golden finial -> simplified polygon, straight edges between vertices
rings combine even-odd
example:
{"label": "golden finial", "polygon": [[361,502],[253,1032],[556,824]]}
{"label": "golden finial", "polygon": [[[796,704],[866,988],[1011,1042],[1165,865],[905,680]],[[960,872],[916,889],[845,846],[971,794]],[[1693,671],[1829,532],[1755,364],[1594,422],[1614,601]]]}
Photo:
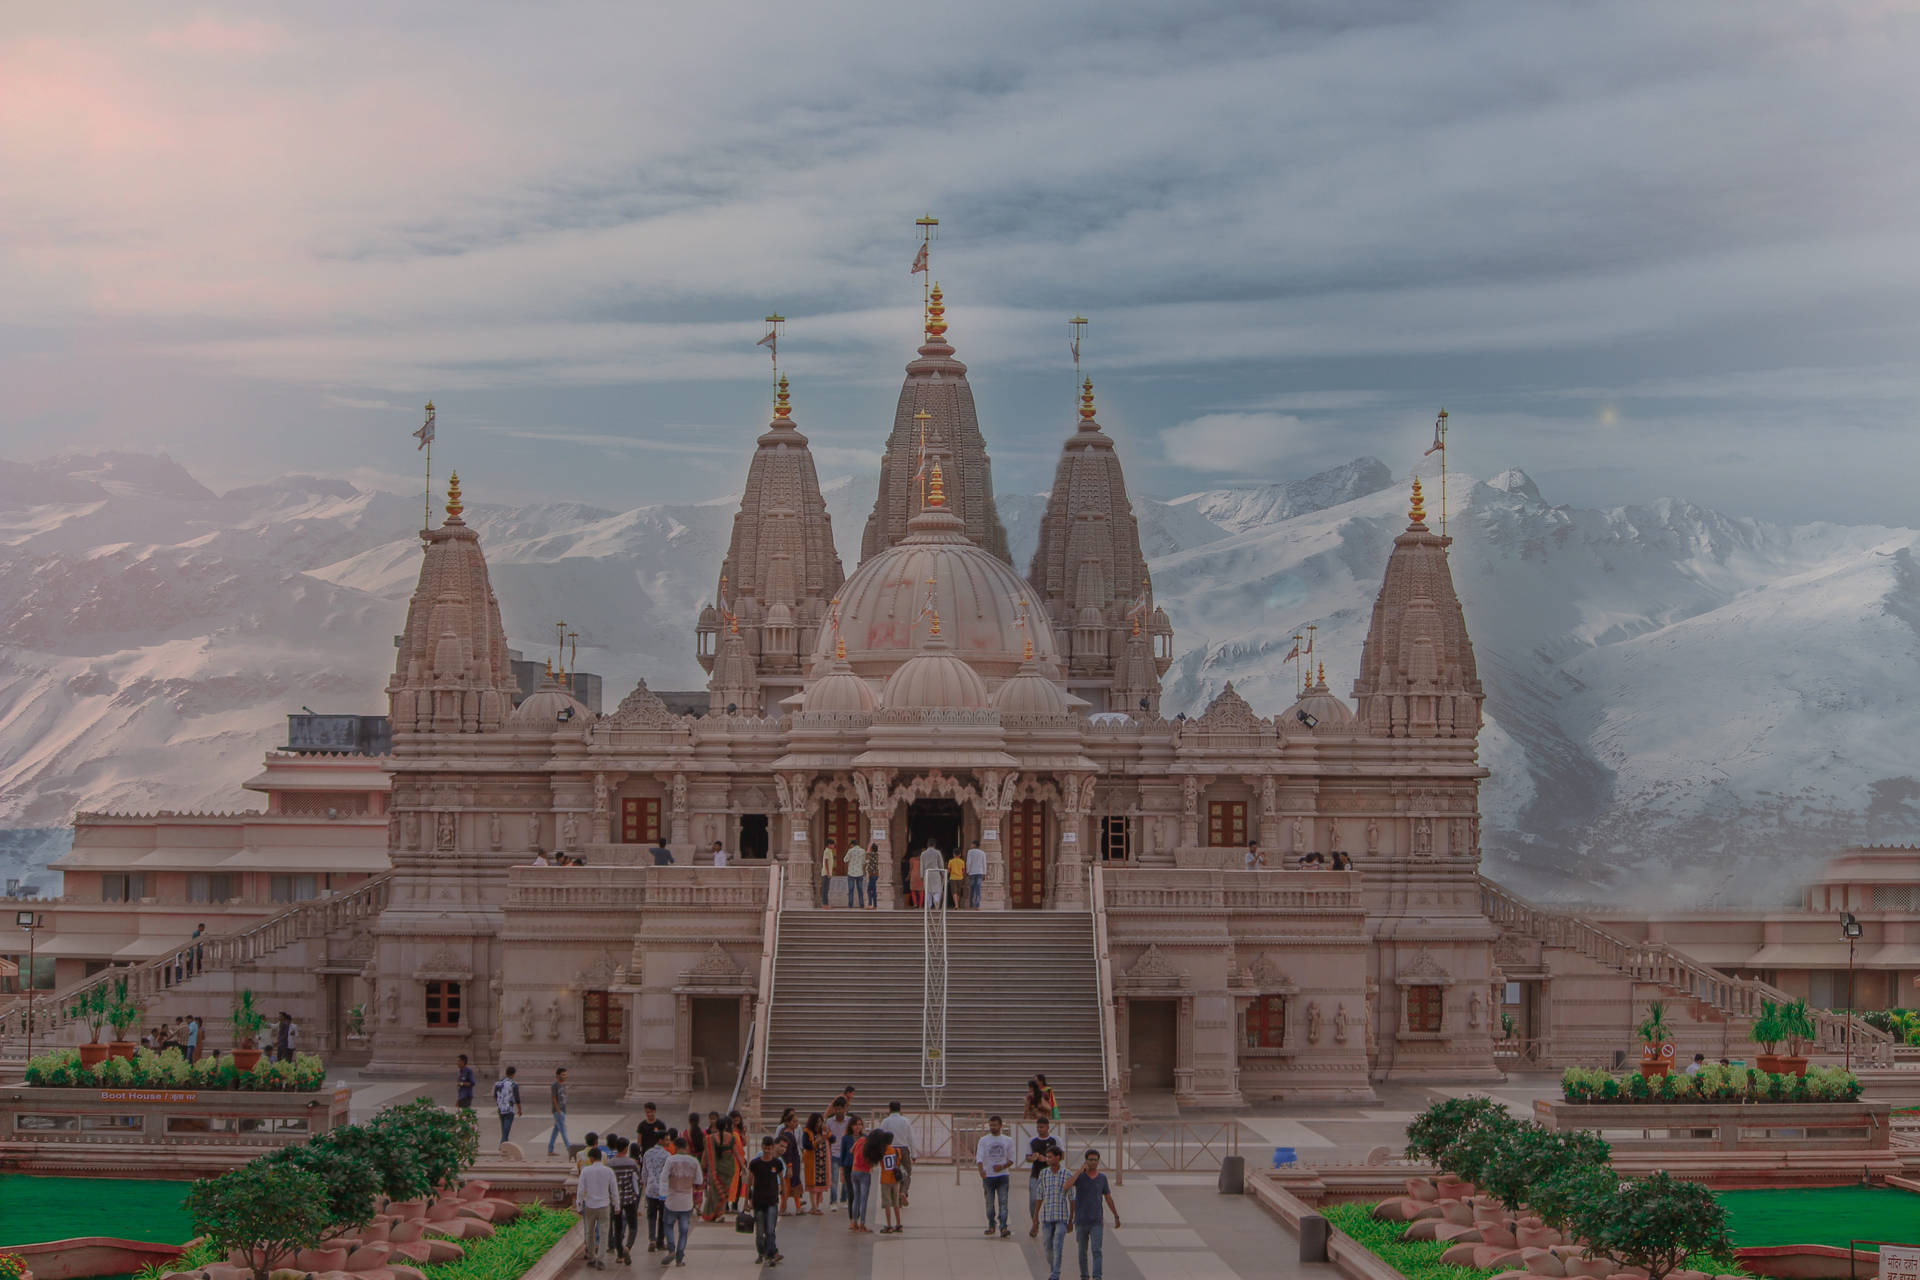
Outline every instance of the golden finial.
{"label": "golden finial", "polygon": [[786,419],[790,416],[789,385],[787,377],[783,374],[779,377],[777,398],[774,412],[777,419]]}
{"label": "golden finial", "polygon": [[1138,637],[1142,634],[1141,621],[1137,611],[1132,618],[1132,628],[1131,633],[1133,637]]}
{"label": "golden finial", "polygon": [[843,635],[836,635],[836,640],[835,657],[839,660],[846,660],[847,653]]}
{"label": "golden finial", "polygon": [[941,636],[941,622],[938,608],[930,610],[930,638]]}
{"label": "golden finial", "polygon": [[944,317],[943,293],[940,284],[936,281],[932,286],[927,308],[926,332],[930,341],[941,340],[948,327]]}
{"label": "golden finial", "polygon": [[545,662],[545,675],[548,682],[552,682],[554,678],[553,660],[549,657]]}
{"label": "golden finial", "polygon": [[450,475],[446,512],[449,518],[457,518],[462,514],[464,507],[461,497],[460,483],[457,470]]}
{"label": "golden finial", "polygon": [[1318,675],[1317,686],[1326,686],[1326,677],[1325,673],[1324,662],[1318,663]]}
{"label": "golden finial", "polygon": [[1081,403],[1079,414],[1083,421],[1091,423],[1095,416],[1093,385],[1089,376],[1084,380],[1080,399]]}
{"label": "golden finial", "polygon": [[425,410],[430,414],[436,410],[433,401],[429,400],[425,406]]}
{"label": "golden finial", "polygon": [[931,469],[926,505],[931,508],[943,508],[945,503],[943,473],[939,463],[935,461]]}
{"label": "golden finial", "polygon": [[1410,510],[1409,514],[1411,522],[1418,524],[1423,523],[1425,514],[1421,482],[1417,476],[1412,480],[1412,493]]}

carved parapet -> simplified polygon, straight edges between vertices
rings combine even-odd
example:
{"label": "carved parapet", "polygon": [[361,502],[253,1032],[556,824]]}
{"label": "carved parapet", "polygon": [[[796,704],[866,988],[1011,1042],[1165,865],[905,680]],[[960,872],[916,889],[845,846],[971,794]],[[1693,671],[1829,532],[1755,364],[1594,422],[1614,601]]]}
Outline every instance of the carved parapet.
{"label": "carved parapet", "polygon": [[1106,876],[1106,905],[1109,911],[1153,913],[1175,911],[1224,910],[1315,915],[1365,912],[1359,874],[1351,872],[1307,871],[1226,872],[1205,870],[1128,869],[1115,869]]}

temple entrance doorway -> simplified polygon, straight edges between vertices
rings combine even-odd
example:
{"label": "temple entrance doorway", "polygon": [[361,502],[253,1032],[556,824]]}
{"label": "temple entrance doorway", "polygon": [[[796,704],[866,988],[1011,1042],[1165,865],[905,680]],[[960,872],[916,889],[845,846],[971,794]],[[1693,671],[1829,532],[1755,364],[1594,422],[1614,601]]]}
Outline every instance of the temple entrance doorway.
{"label": "temple entrance doorway", "polygon": [[1039,909],[1045,905],[1045,871],[1046,829],[1044,804],[1038,800],[1023,800],[1015,803],[1008,812],[1004,844],[1007,856],[1009,905],[1015,909]]}
{"label": "temple entrance doorway", "polygon": [[931,844],[938,847],[943,856],[948,856],[961,847],[962,825],[962,811],[960,803],[951,799],[931,798],[914,801],[908,808],[908,852],[919,855]]}
{"label": "temple entrance doorway", "polygon": [[741,814],[737,855],[742,859],[766,859],[769,847],[769,822],[767,814]]}
{"label": "temple entrance doorway", "polygon": [[694,1085],[696,1089],[729,1089],[736,1079],[740,1064],[742,1001],[738,996],[723,997],[694,997],[691,1002],[690,1055],[694,1068]]}
{"label": "temple entrance doorway", "polygon": [[1130,1076],[1130,1084],[1133,1090],[1172,1090],[1174,1086],[1177,1045],[1176,1001],[1130,999],[1127,1006]]}

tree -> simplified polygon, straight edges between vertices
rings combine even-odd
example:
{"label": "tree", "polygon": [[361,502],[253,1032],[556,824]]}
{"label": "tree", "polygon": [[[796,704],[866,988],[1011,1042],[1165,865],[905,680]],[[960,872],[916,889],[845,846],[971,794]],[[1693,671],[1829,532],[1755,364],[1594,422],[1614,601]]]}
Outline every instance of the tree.
{"label": "tree", "polygon": [[356,1229],[371,1221],[377,1212],[379,1197],[385,1193],[381,1171],[371,1153],[375,1141],[362,1126],[342,1126],[312,1139],[306,1144],[286,1147],[259,1159],[258,1163],[291,1169],[318,1178],[324,1186],[328,1236]]}
{"label": "tree", "polygon": [[1724,1212],[1710,1192],[1701,1184],[1685,1182],[1660,1171],[1637,1181],[1621,1183],[1613,1197],[1592,1200],[1574,1212],[1575,1231],[1586,1240],[1590,1255],[1607,1258],[1622,1268],[1645,1268],[1650,1280],[1661,1280],[1695,1253],[1725,1254],[1731,1251]]}
{"label": "tree", "polygon": [[1444,1158],[1448,1149],[1470,1130],[1483,1125],[1511,1123],[1511,1116],[1504,1104],[1487,1097],[1470,1096],[1446,1099],[1430,1106],[1407,1126],[1408,1143],[1406,1154],[1409,1159],[1426,1161],[1447,1168]]}
{"label": "tree", "polygon": [[256,1280],[266,1280],[281,1262],[289,1260],[297,1251],[317,1246],[329,1226],[328,1189],[320,1176],[288,1165],[257,1161],[216,1177],[197,1182],[184,1201],[197,1234],[205,1235],[221,1252],[243,1251]]}
{"label": "tree", "polygon": [[1473,1182],[1484,1192],[1495,1197],[1512,1213],[1533,1202],[1536,1189],[1558,1172],[1578,1167],[1606,1166],[1610,1159],[1610,1146],[1594,1132],[1562,1133],[1530,1121],[1498,1132]]}
{"label": "tree", "polygon": [[1589,1205],[1609,1201],[1616,1193],[1618,1178],[1610,1166],[1603,1164],[1570,1164],[1550,1171],[1532,1187],[1526,1204],[1548,1227],[1565,1232],[1571,1227],[1579,1213]]}
{"label": "tree", "polygon": [[384,1141],[392,1141],[410,1152],[419,1171],[420,1189],[416,1194],[429,1194],[457,1187],[464,1173],[478,1157],[478,1125],[473,1111],[461,1109],[445,1110],[429,1099],[424,1098],[384,1109],[375,1116],[370,1126]]}

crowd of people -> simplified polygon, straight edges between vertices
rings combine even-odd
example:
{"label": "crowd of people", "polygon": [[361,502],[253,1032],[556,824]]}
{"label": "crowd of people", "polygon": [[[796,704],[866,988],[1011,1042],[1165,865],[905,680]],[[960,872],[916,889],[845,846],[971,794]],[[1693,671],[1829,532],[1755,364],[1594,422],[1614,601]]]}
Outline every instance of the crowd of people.
{"label": "crowd of people", "polygon": [[[207,1046],[203,1018],[197,1015],[182,1015],[170,1024],[157,1025],[142,1034],[139,1043],[140,1047],[158,1052],[177,1049],[191,1062],[198,1062],[204,1047],[211,1056],[218,1056],[220,1050]],[[290,1013],[282,1010],[268,1028],[269,1039],[262,1047],[270,1061],[292,1062],[298,1050],[299,1026]]]}
{"label": "crowd of people", "polygon": [[[848,1232],[858,1234],[904,1233],[912,1191],[915,1145],[912,1125],[896,1101],[872,1124],[856,1108],[851,1083],[825,1107],[802,1120],[794,1108],[785,1110],[775,1131],[754,1141],[740,1112],[690,1114],[683,1128],[670,1127],[649,1102],[632,1135],[587,1133],[573,1157],[578,1171],[576,1202],[584,1223],[586,1266],[632,1265],[644,1225],[646,1249],[663,1266],[685,1266],[694,1218],[753,1232],[757,1265],[778,1266],[784,1259],[778,1241],[782,1219],[845,1213]],[[1081,1280],[1101,1280],[1105,1212],[1122,1225],[1098,1150],[1086,1150],[1075,1164],[1053,1132],[1054,1105],[1043,1075],[1029,1081],[1028,1109],[1035,1131],[1022,1154],[1000,1116],[990,1117],[973,1153],[984,1194],[985,1236],[1011,1238],[1010,1192],[1017,1165],[1027,1165],[1028,1236],[1041,1241],[1050,1280],[1059,1280],[1068,1237],[1075,1239]],[[514,1068],[508,1067],[494,1087],[504,1141],[523,1106]],[[557,1121],[564,1122],[564,1069],[552,1087]],[[470,1104],[471,1072],[462,1058],[461,1090]]]}
{"label": "crowd of people", "polygon": [[[924,907],[929,891],[936,895],[935,904],[950,909],[980,909],[988,862],[986,851],[977,846],[945,852],[931,842],[922,851],[904,853],[899,862],[900,905],[910,908]],[[879,851],[869,851],[855,840],[842,851],[830,840],[821,851],[819,868],[820,906],[831,909],[835,880],[845,880],[845,907],[876,909],[882,865]]]}

